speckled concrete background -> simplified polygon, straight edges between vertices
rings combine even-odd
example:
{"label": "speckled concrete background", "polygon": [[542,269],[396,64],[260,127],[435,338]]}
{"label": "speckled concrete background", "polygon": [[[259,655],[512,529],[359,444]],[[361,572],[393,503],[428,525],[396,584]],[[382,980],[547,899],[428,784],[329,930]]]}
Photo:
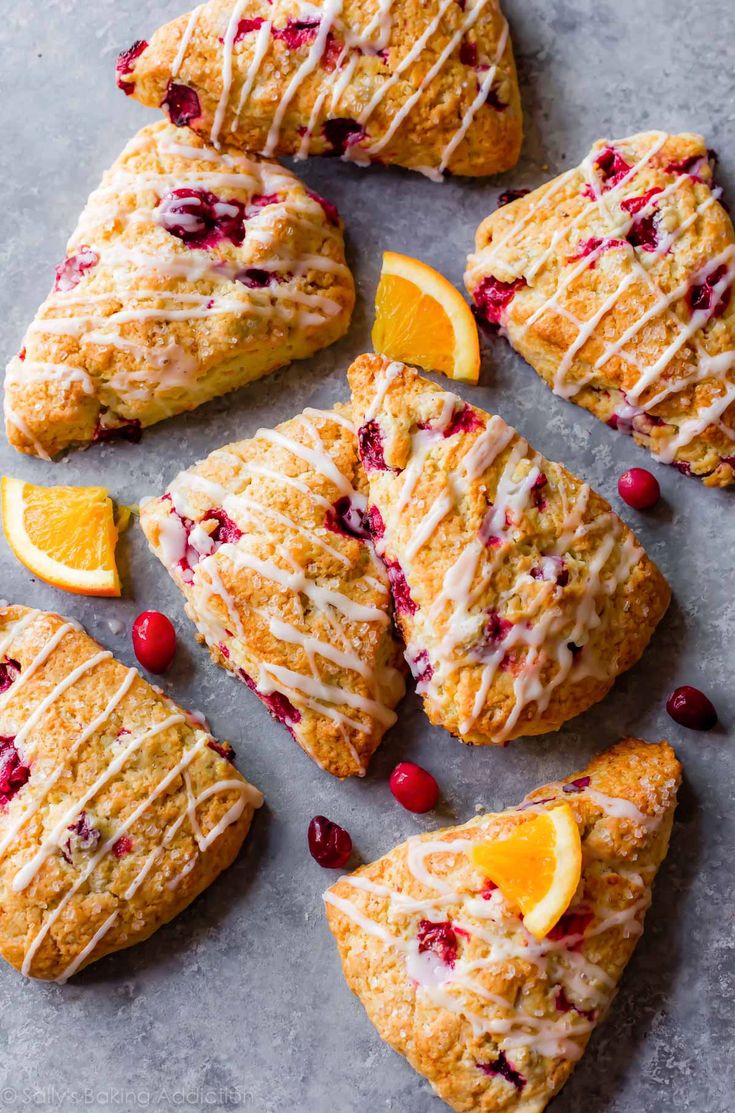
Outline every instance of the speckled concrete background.
{"label": "speckled concrete background", "polygon": [[[267,803],[237,864],[186,913],[144,945],[105,960],[64,987],[30,983],[8,968],[0,970],[0,1107],[4,1109],[236,1109],[254,1113],[370,1113],[380,1109],[435,1113],[445,1108],[402,1060],[383,1045],[343,982],[319,898],[330,877],[305,852],[306,825],[316,811],[347,825],[362,856],[370,860],[415,831],[471,817],[478,803],[494,808],[516,801],[535,784],[568,772],[625,733],[671,738],[685,764],[686,779],[668,861],[660,876],[646,930],[613,1008],[554,1108],[555,1113],[729,1113],[735,1106],[735,1067],[731,1053],[735,994],[732,752],[733,688],[733,494],[706,490],[667,467],[657,469],[665,500],[645,517],[619,505],[615,480],[627,466],[648,464],[645,452],[552,395],[501,341],[486,353],[481,386],[466,395],[517,425],[546,455],[562,461],[611,499],[670,578],[675,600],[647,655],[601,705],[552,737],[516,742],[506,751],[470,751],[427,723],[411,697],[363,783],[337,784],[311,764],[248,691],[218,672],[195,643],[177,594],[135,527],[120,544],[126,597],[121,601],[84,601],[32,581],[0,540],[1,596],[71,614],[127,663],[133,662],[128,629],[138,610],[155,605],[167,611],[177,626],[181,651],[164,684],[175,698],[206,713],[216,734],[233,740],[242,770],[265,792]],[[343,211],[361,295],[352,330],[340,345],[236,395],[148,431],[141,446],[101,446],[51,467],[0,448],[1,471],[40,482],[104,482],[123,503],[160,490],[173,474],[227,441],[289,416],[303,406],[345,397],[344,368],[368,343],[372,299],[383,248],[405,251],[439,267],[458,285],[475,227],[503,187],[534,186],[580,159],[594,139],[653,127],[702,130],[721,156],[720,179],[735,201],[735,13],[731,0],[647,0],[506,0],[520,66],[528,135],[520,167],[497,181],[432,183],[399,171],[362,171],[332,162],[305,166],[303,176]],[[185,0],[0,0],[0,89],[4,131],[0,246],[2,354],[9,358],[41,298],[89,191],[137,127],[152,118],[115,89],[112,72],[116,52],[180,11]],[[418,759],[438,776],[443,794],[442,814],[416,819],[393,803],[386,776],[398,758]],[[668,721],[663,705],[670,688],[686,681],[709,691],[725,725],[707,736],[687,732]],[[114,637],[107,622],[121,618],[126,632]]]}

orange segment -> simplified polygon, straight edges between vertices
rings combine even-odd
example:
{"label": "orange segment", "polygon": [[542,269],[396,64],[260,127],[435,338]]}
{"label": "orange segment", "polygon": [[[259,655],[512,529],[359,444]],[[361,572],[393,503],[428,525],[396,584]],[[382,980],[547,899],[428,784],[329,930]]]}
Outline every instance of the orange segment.
{"label": "orange segment", "polygon": [[567,909],[579,884],[582,866],[581,840],[574,813],[568,804],[563,803],[543,813],[532,816],[516,827],[506,838],[480,843],[473,847],[472,860],[498,887],[507,898],[520,908],[526,928],[538,939],[545,937]]}
{"label": "orange segment", "polygon": [[112,502],[103,487],[42,487],[7,477],[2,477],[2,522],[9,545],[20,562],[42,580],[69,592],[97,596],[120,596],[120,584],[115,559],[115,548],[118,536]]}
{"label": "orange segment", "polygon": [[376,317],[372,335],[374,350],[389,359],[414,364],[424,369],[442,372],[452,379],[476,383],[479,377],[480,361],[479,337],[470,307],[454,286],[436,270],[417,260],[394,252],[384,252],[380,283],[376,295]]}

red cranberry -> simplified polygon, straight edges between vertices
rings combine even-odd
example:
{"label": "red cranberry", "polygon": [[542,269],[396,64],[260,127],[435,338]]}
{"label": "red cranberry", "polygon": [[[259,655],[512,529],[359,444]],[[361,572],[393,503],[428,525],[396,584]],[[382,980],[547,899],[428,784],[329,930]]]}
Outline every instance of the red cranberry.
{"label": "red cranberry", "polygon": [[438,922],[423,920],[419,924],[417,933],[418,949],[419,953],[431,952],[437,955],[446,966],[454,967],[457,957],[458,947],[457,935],[450,921]]}
{"label": "red cranberry", "polygon": [[577,938],[577,942],[572,945],[570,949],[578,949],[587,930],[595,917],[591,911],[584,909],[579,910],[566,912],[548,933],[547,938],[553,941],[558,942],[566,939]]}
{"label": "red cranberry", "polygon": [[87,271],[94,268],[99,262],[99,255],[87,246],[82,246],[77,253],[68,257],[56,267],[55,276],[54,291],[64,293],[72,291],[81,281]]}
{"label": "red cranberry", "polygon": [[405,808],[410,811],[421,814],[432,810],[436,805],[439,795],[438,783],[430,773],[415,763],[409,762],[401,762],[396,766],[391,775],[389,785],[394,798]]}
{"label": "red cranberry", "polygon": [[148,43],[143,40],[137,40],[128,49],[121,52],[118,57],[116,63],[116,79],[118,87],[127,95],[131,95],[134,90],[134,83],[123,80],[126,76],[131,73],[134,68],[136,60],[148,48]]}
{"label": "red cranberry", "polygon": [[321,206],[326,216],[329,223],[335,226],[339,226],[340,222],[339,213],[336,206],[318,194],[311,190],[307,190],[308,196],[314,201]]}
{"label": "red cranberry", "polygon": [[301,713],[291,702],[287,696],[281,692],[275,690],[271,692],[260,692],[255,682],[244,670],[240,668],[239,673],[246,684],[258,697],[268,710],[272,717],[285,726],[293,734],[292,726],[301,722]]}
{"label": "red cranberry", "polygon": [[322,128],[324,137],[331,148],[330,154],[343,156],[349,148],[366,138],[366,133],[363,127],[356,121],[350,118],[345,117],[327,120]]}
{"label": "red cranberry", "polygon": [[354,504],[349,496],[342,496],[326,512],[324,525],[329,531],[362,541],[369,540],[371,536],[371,531],[369,513]]}
{"label": "red cranberry", "polygon": [[[612,189],[630,172],[632,168],[615,148],[606,148],[598,154],[595,160],[595,165],[598,177],[602,183],[602,192]],[[594,192],[590,184],[582,191],[588,196],[594,197]]]}
{"label": "red cranberry", "polygon": [[157,674],[165,671],[173,661],[176,645],[176,635],[173,625],[165,615],[156,611],[147,611],[138,616],[133,625],[132,632],[133,647],[137,658],[141,665],[149,671]]}
{"label": "red cranberry", "polygon": [[463,405],[460,409],[455,410],[449,422],[443,431],[443,437],[447,438],[459,433],[468,433],[484,428],[484,424],[473,408],[468,405]]}
{"label": "red cranberry", "polygon": [[308,830],[308,845],[310,853],[317,863],[324,868],[333,869],[344,868],[349,860],[352,852],[352,841],[348,832],[342,827],[323,816],[315,816],[310,822]]}
{"label": "red cranberry", "polygon": [[[116,425],[104,425],[99,419],[94,430],[92,440],[96,442],[106,442],[118,440],[124,440],[129,443],[138,444],[142,438],[142,426],[139,419],[118,420]],[[99,412],[103,414],[107,411],[103,406]]]}
{"label": "red cranberry", "polygon": [[400,614],[415,614],[418,608],[412,597],[409,586],[402,568],[397,561],[386,561],[386,567],[392,592],[396,612]]}
{"label": "red cranberry", "polygon": [[501,323],[506,310],[518,290],[526,285],[526,281],[523,277],[508,283],[491,276],[486,276],[474,290],[472,294],[473,299],[480,312],[488,323],[497,325]]}
{"label": "red cranberry", "polygon": [[112,845],[112,853],[116,859],[120,859],[124,857],[132,851],[133,847],[133,841],[131,837],[127,835],[123,835]]}
{"label": "red cranberry", "polygon": [[[625,246],[625,241],[609,237],[605,238],[591,237],[585,241],[581,241],[578,245],[577,249],[577,253],[569,257],[570,262],[579,260],[597,252],[602,253],[612,249]],[[594,269],[596,265],[597,259],[594,259],[590,265],[590,269]]]}
{"label": "red cranberry", "polygon": [[201,117],[201,107],[197,93],[188,86],[169,81],[165,95],[159,106],[167,111],[171,123],[178,127],[188,126],[192,121]]}
{"label": "red cranberry", "polygon": [[[225,760],[234,764],[236,756],[234,748],[227,742],[221,742],[211,737],[207,742],[207,746]],[[220,646],[221,651],[227,648],[223,646]],[[224,655],[229,656],[229,651]]]}
{"label": "red cranberry", "polygon": [[312,43],[315,39],[321,22],[319,18],[298,20],[289,19],[285,28],[272,28],[271,32],[274,39],[282,41],[289,50],[295,50]]}
{"label": "red cranberry", "polygon": [[260,29],[264,21],[263,17],[257,17],[253,18],[244,18],[239,21],[234,40],[235,44],[243,40],[249,34]]}
{"label": "red cranberry", "polygon": [[13,659],[7,658],[0,663],[0,693],[5,692],[15,681],[20,673],[21,669],[20,663]]}
{"label": "red cranberry", "polygon": [[519,188],[521,189],[508,190],[501,193],[498,198],[496,204],[496,208],[500,208],[512,203],[517,200],[527,195],[531,191],[527,188]]}
{"label": "red cranberry", "polygon": [[620,496],[629,506],[640,510],[649,509],[657,503],[661,495],[659,483],[653,474],[644,468],[632,468],[623,473],[618,480],[618,491]]}
{"label": "red cranberry", "polygon": [[722,316],[728,307],[731,299],[732,287],[728,285],[717,295],[717,299],[713,305],[715,294],[714,288],[726,277],[728,270],[726,265],[722,264],[700,282],[693,284],[686,293],[686,301],[691,312],[709,312],[709,317],[718,318]]}
{"label": "red cranberry", "polygon": [[465,65],[472,67],[478,66],[478,48],[477,43],[472,43],[465,39],[461,43],[459,51],[459,60]]}
{"label": "red cranberry", "polygon": [[361,426],[358,431],[358,446],[362,463],[366,470],[376,470],[384,471],[389,470],[384,457],[383,436],[379,423],[373,419]]}
{"label": "red cranberry", "polygon": [[[496,86],[492,86],[487,92],[483,102],[497,111],[501,112],[508,108],[508,104],[502,101]],[[479,78],[478,81],[478,93],[481,89]]]}
{"label": "red cranberry", "polygon": [[501,1077],[514,1086],[519,1093],[522,1092],[526,1084],[526,1080],[522,1074],[510,1063],[506,1056],[504,1051],[500,1050],[498,1056],[495,1060],[487,1062],[477,1062],[478,1068],[487,1075]]}
{"label": "red cranberry", "polygon": [[236,544],[244,535],[239,527],[222,508],[215,508],[210,510],[202,520],[204,522],[216,521],[217,525],[210,536],[215,545],[219,547],[224,544]]}
{"label": "red cranberry", "polygon": [[0,740],[0,808],[4,807],[28,781],[30,777],[30,769],[22,760],[15,745],[14,737],[2,736]]}
{"label": "red cranberry", "polygon": [[704,693],[693,686],[685,685],[677,688],[671,695],[666,704],[667,712],[675,722],[690,729],[705,731],[712,729],[718,721],[717,713],[712,703]]}
{"label": "red cranberry", "polygon": [[424,648],[413,657],[406,652],[406,659],[411,672],[419,687],[424,687],[429,683],[433,676],[434,670],[429,658],[428,651]]}
{"label": "red cranberry", "polygon": [[158,221],[165,230],[191,248],[211,248],[226,239],[237,246],[242,245],[246,232],[246,213],[244,204],[238,200],[230,199],[225,200],[208,191],[189,187],[172,190],[163,198],[158,208]]}
{"label": "red cranberry", "polygon": [[270,271],[259,268],[246,268],[235,274],[235,281],[240,283],[251,289],[263,289],[276,282],[281,281],[275,271]]}

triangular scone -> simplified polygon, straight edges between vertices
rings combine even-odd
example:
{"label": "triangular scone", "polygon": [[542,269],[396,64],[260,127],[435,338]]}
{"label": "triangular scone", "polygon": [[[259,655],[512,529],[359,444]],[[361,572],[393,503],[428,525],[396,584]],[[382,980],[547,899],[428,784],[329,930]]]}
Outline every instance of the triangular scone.
{"label": "triangular scone", "polygon": [[481,316],[493,325],[501,326],[514,346],[558,394],[585,407],[609,425],[631,435],[661,461],[702,478],[711,487],[735,483],[735,299],[731,298],[735,269],[735,233],[713,180],[712,158],[700,136],[651,132],[612,142],[599,140],[581,165],[489,216],[478,228],[475,253],[469,257],[465,282]]}
{"label": "triangular scone", "polygon": [[[540,1113],[568,1078],[598,1021],[603,1017],[642,929],[654,876],[667,851],[681,769],[670,746],[626,739],[593,761],[585,772],[535,791],[519,808],[479,817],[461,826],[415,836],[377,861],[338,881],[325,895],[328,923],[337,941],[347,983],[365,1007],[380,1036],[426,1077],[439,1096],[460,1113]],[[571,905],[547,937],[538,942],[525,928],[517,910],[473,865],[467,853],[485,839],[503,837],[530,815],[562,800],[571,806],[579,826],[583,851],[582,879]]]}
{"label": "triangular scone", "polygon": [[462,175],[485,175],[508,169],[517,162],[523,136],[519,92],[508,25],[496,0],[319,0],[306,6],[293,0],[211,0],[156,31],[149,44],[141,39],[120,56],[117,69],[119,86],[150,107],[162,107],[173,123],[192,128],[215,146],[227,142],[264,154],[333,155],[359,164],[394,163],[438,178],[446,171]]}
{"label": "triangular scone", "polygon": [[21,606],[0,607],[0,955],[23,973],[37,978],[63,980],[105,955],[143,940],[185,908],[235,858],[263,796],[236,771],[232,747],[215,740],[201,723],[86,635],[76,622]]}
{"label": "triangular scone", "polygon": [[376,549],[386,563],[410,665],[430,719],[471,744],[502,744],[513,738],[556,729],[606,694],[617,675],[638,660],[669,602],[670,592],[663,577],[607,502],[560,465],[544,459],[502,419],[474,408],[403,366],[376,356],[361,356],[349,371],[360,450],[368,478],[372,528]]}
{"label": "triangular scone", "polygon": [[392,631],[390,593],[386,573],[367,538],[365,483],[348,406],[325,412],[310,409],[273,430],[261,429],[254,438],[218,449],[197,466],[180,474],[163,497],[145,502],[140,522],[152,547],[186,597],[186,610],[210,648],[213,659],[244,681],[319,766],[337,776],[364,775],[371,756],[396,717],[393,709],[404,694],[401,653]]}
{"label": "triangular scone", "polygon": [[336,341],[347,329],[354,301],[353,281],[345,262],[343,236],[336,210],[280,165],[235,153],[212,152],[196,136],[162,123],[144,129],[133,139],[90,198],[68,246],[68,257],[57,269],[55,287],[40,309],[7,373],[5,387],[6,426],[10,441],[19,451],[50,457],[72,444],[122,436],[135,440],[142,427],[195,407]]}

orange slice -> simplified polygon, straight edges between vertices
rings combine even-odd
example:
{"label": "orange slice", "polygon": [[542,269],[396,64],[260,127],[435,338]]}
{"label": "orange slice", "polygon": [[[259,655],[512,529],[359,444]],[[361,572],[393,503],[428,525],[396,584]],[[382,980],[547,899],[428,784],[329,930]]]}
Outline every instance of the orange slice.
{"label": "orange slice", "polygon": [[384,252],[380,283],[376,295],[376,316],[372,336],[374,350],[389,359],[417,365],[423,369],[442,372],[452,379],[476,383],[479,377],[480,363],[479,337],[470,307],[455,287],[440,273],[418,260],[393,252]]}
{"label": "orange slice", "polygon": [[579,885],[582,865],[581,839],[573,811],[568,804],[563,803],[541,814],[533,815],[514,829],[508,837],[474,845],[471,859],[522,912],[524,925],[539,941],[549,933],[568,907]]}
{"label": "orange slice", "polygon": [[120,583],[115,560],[115,548],[118,536],[112,501],[103,487],[42,487],[7,477],[2,477],[2,520],[7,540],[14,554],[27,569],[46,582],[71,593],[100,596],[120,596]]}

